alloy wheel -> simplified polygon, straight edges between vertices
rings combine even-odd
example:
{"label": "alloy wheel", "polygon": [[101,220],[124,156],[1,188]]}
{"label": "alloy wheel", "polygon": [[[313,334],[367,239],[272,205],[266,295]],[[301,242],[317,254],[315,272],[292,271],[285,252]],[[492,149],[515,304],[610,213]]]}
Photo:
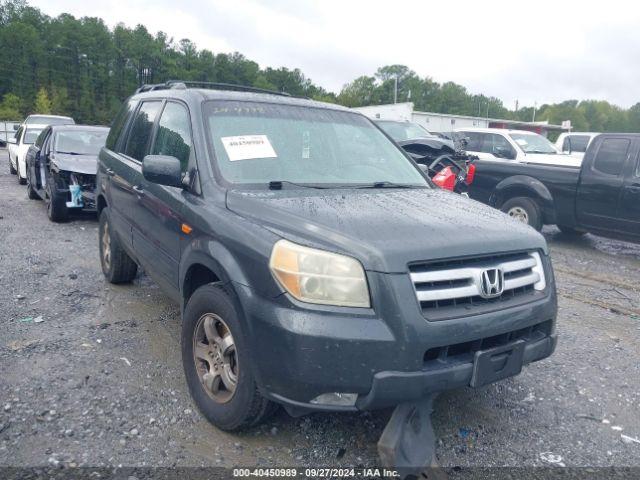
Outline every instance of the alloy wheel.
{"label": "alloy wheel", "polygon": [[528,224],[529,222],[529,218],[528,214],[524,208],[517,206],[513,207],[507,211],[507,214],[516,220],[517,220],[523,223]]}
{"label": "alloy wheel", "polygon": [[205,313],[197,322],[193,337],[193,356],[198,377],[205,391],[216,403],[227,403],[233,396],[237,388],[238,376],[238,361],[235,343],[229,327],[218,315],[211,313]]}

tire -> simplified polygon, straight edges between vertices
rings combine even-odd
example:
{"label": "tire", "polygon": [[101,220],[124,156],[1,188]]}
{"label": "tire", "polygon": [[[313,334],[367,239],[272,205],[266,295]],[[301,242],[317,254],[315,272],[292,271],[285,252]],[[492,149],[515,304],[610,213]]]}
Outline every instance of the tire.
{"label": "tire", "polygon": [[31,182],[29,170],[27,172],[27,194],[28,198],[32,200],[37,200],[41,198],[39,196],[33,188]]}
{"label": "tire", "polygon": [[517,197],[508,200],[502,205],[501,210],[517,220],[527,224],[539,231],[542,229],[543,223],[540,208],[534,200],[526,197]]}
{"label": "tire", "polygon": [[66,205],[66,195],[59,192],[54,178],[49,177],[47,184],[46,204],[47,210],[47,215],[50,221],[57,223],[67,222],[68,218],[68,209]]}
{"label": "tire", "polygon": [[[239,318],[228,293],[220,285],[208,284],[197,289],[190,298],[184,312],[181,343],[183,367],[190,392],[195,404],[208,421],[224,431],[233,431],[257,425],[273,413],[277,405],[263,397],[258,390],[252,371],[248,346],[241,330]],[[223,375],[211,375],[215,362],[223,366],[219,371],[229,367],[228,382],[235,377],[235,385],[229,390]],[[210,320],[218,336],[218,341],[210,342],[205,325]],[[201,346],[200,351],[207,351],[209,356],[207,361],[202,360],[203,355],[194,355],[196,343]],[[208,387],[205,378],[209,374],[213,379],[211,385],[219,385],[217,393]],[[226,334],[230,334],[233,347],[229,346]]]}
{"label": "tire", "polygon": [[22,185],[26,184],[26,179],[21,176],[19,162],[17,158],[16,160],[16,171],[17,179],[19,184]]}
{"label": "tire", "polygon": [[575,229],[575,228],[562,225],[557,225],[557,226],[561,232],[565,235],[569,236],[578,237],[585,235],[588,232],[584,231]]}
{"label": "tire", "polygon": [[17,174],[17,170],[14,168],[10,158],[9,156],[9,168],[10,174],[15,175]]}
{"label": "tire", "polygon": [[99,223],[99,244],[100,260],[103,273],[109,282],[115,284],[126,283],[130,282],[135,278],[137,271],[137,264],[124,250],[117,236],[111,227],[109,210],[107,206],[100,212]]}

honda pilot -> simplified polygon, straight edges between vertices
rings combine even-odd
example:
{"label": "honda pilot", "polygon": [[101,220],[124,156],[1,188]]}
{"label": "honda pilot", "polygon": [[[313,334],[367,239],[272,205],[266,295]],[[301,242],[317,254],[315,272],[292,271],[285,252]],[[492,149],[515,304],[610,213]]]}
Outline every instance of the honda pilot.
{"label": "honda pilot", "polygon": [[546,240],[533,229],[492,208],[435,187],[414,161],[368,118],[347,108],[250,88],[173,82],[143,87],[125,102],[100,153],[96,192],[101,266],[109,283],[131,282],[140,266],[182,309],[181,351],[185,375],[193,399],[205,417],[221,429],[232,430],[257,424],[279,404],[295,415],[311,411],[353,411],[389,407],[451,388],[485,385],[519,373],[522,366],[549,356],[555,348],[556,293]]}

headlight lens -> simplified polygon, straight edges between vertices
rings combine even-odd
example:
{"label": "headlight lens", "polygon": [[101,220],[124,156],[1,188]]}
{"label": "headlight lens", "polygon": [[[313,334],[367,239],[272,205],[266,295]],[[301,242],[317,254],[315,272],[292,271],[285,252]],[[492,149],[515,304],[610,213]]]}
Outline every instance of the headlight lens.
{"label": "headlight lens", "polygon": [[369,308],[370,304],[368,287],[362,265],[356,259],[346,256],[306,247],[284,240],[279,240],[274,246],[270,260],[270,268],[277,280],[287,292],[297,299],[304,302],[341,306]]}
{"label": "headlight lens", "polygon": [[534,289],[540,291],[544,290],[546,287],[546,281],[544,268],[542,260],[539,252],[532,252],[532,256],[536,261],[536,265],[532,269],[533,272],[538,273],[539,279],[534,285]]}

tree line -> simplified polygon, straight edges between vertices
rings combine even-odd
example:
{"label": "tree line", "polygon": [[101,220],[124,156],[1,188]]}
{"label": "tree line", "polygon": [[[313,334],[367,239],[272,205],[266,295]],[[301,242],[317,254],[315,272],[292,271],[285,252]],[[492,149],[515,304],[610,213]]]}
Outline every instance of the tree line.
{"label": "tree line", "polygon": [[[531,121],[534,117],[534,108],[508,109],[499,98],[469,92],[464,86],[451,82],[438,83],[429,77],[420,77],[406,65],[390,65],[379,68],[373,76],[362,76],[345,85],[338,94],[330,92],[315,84],[298,69],[260,67],[257,63],[238,53],[216,53],[199,48],[188,38],[175,41],[164,32],[150,33],[142,24],[130,29],[121,23],[110,29],[101,19],[92,17],[76,18],[68,13],[53,18],[28,5],[25,0],[0,0],[0,119],[17,120],[30,113],[52,113],[72,116],[78,123],[109,124],[123,100],[143,83],[159,83],[172,79],[231,83],[287,92],[293,95],[342,104],[350,107],[408,101],[413,102],[416,110],[433,112]],[[562,103],[541,105],[535,113],[535,120],[556,123],[571,119],[575,131],[640,131],[640,102],[628,109],[623,109],[605,101],[589,100],[569,100]]]}

